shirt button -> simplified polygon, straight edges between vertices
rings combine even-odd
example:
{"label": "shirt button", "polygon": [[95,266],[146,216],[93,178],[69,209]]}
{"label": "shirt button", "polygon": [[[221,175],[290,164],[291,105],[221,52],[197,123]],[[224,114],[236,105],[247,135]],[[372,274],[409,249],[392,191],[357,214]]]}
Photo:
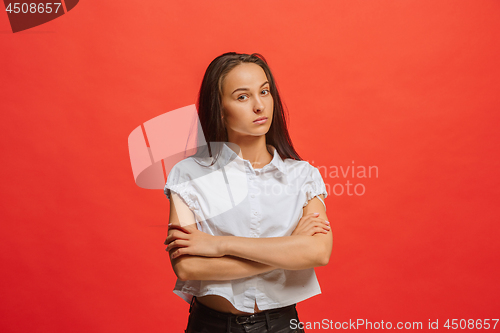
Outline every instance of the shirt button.
{"label": "shirt button", "polygon": [[254,211],[254,215],[257,215],[257,213],[258,212]]}
{"label": "shirt button", "polygon": [[253,194],[250,195],[252,196],[250,197],[255,198],[255,195]]}

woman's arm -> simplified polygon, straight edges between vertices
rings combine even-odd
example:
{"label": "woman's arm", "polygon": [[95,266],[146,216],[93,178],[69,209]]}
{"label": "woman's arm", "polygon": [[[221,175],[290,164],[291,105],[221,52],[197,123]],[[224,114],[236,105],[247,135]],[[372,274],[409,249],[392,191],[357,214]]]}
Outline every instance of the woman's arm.
{"label": "woman's arm", "polygon": [[[232,256],[214,257],[208,257],[193,255],[185,255],[175,258],[170,255],[170,259],[172,267],[177,277],[181,280],[230,280],[242,278],[255,275],[273,270],[277,268],[269,265],[242,258]],[[197,230],[194,215],[180,198],[173,192],[171,192],[170,209],[169,223],[173,226],[181,226],[189,231]],[[173,232],[174,228],[169,228],[168,235]],[[168,252],[171,254],[177,250],[174,248]]]}
{"label": "woman's arm", "polygon": [[[251,260],[281,268],[291,270],[298,270],[327,265],[329,261],[332,249],[333,240],[331,229],[326,233],[317,233],[312,236],[296,235],[285,237],[259,238],[247,238],[243,237],[227,236],[221,239],[221,245],[223,253]],[[315,197],[303,208],[303,216],[316,212],[319,213],[319,218],[328,221],[324,205],[319,199]],[[324,195],[320,195],[321,199],[324,200]]]}
{"label": "woman's arm", "polygon": [[[295,270],[327,265],[330,257],[333,243],[331,231],[324,233],[317,233],[312,236],[296,235],[282,237],[262,238],[252,238],[232,236],[212,236],[196,230],[188,234],[178,233],[170,237],[169,252],[177,248],[171,255],[175,258],[186,254],[213,257],[220,257],[226,255],[231,255],[279,268]],[[327,220],[325,208],[319,199],[313,198],[304,209],[304,216],[315,212],[319,212],[319,218]]]}
{"label": "woman's arm", "polygon": [[[175,273],[180,280],[213,280],[220,281],[237,279],[252,276],[270,271],[276,269],[276,267],[245,259],[231,256],[216,257],[207,257],[192,255],[186,255],[171,259],[172,265],[176,265],[178,272]],[[178,260],[177,264],[173,263]]]}

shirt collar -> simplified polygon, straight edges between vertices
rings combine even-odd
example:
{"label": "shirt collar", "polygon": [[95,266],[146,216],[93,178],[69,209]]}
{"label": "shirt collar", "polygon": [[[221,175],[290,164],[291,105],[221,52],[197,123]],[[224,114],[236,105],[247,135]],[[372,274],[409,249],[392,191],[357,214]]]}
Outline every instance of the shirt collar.
{"label": "shirt collar", "polygon": [[283,161],[275,147],[271,145],[267,145],[267,148],[268,146],[270,152],[273,154],[273,158],[271,162],[271,165],[275,166],[282,174],[286,176],[286,170],[284,161]]}
{"label": "shirt collar", "polygon": [[[287,181],[286,176],[286,169],[285,162],[283,161],[275,147],[267,143],[268,150],[274,155],[270,163],[262,168],[262,171],[265,171],[271,168],[277,168],[280,172],[280,176],[285,182]],[[222,152],[220,157],[225,165],[235,159],[239,159],[241,161],[246,161],[250,166],[250,162],[239,157],[232,149],[228,147],[226,143],[223,144]]]}

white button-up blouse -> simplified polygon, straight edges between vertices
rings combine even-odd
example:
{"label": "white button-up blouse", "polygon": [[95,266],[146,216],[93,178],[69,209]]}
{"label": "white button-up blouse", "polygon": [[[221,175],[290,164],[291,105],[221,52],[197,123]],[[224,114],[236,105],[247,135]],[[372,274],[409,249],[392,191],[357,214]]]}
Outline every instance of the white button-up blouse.
{"label": "white button-up blouse", "polygon": [[[273,160],[261,169],[254,169],[248,160],[243,159],[224,143],[218,162],[213,166],[207,167],[196,162],[194,157],[189,157],[174,165],[168,176],[164,191],[170,201],[170,191],[174,191],[187,205],[194,214],[198,229],[209,234],[219,236],[229,235],[244,237],[278,237],[291,235],[303,214],[303,209],[311,199],[321,194],[326,198],[328,194],[320,172],[306,161],[299,161],[288,158],[283,161],[273,145],[266,145],[273,154]],[[301,270],[292,270],[278,269],[249,277],[226,281],[177,280],[173,292],[190,304],[193,296],[220,295],[232,303],[237,310],[253,313],[255,302],[260,310],[264,310],[287,306],[322,293],[313,268]]]}

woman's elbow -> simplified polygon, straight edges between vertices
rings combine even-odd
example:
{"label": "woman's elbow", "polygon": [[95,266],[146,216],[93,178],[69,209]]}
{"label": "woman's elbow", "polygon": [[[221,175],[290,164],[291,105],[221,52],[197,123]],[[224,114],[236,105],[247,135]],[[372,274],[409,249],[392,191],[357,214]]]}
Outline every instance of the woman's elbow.
{"label": "woman's elbow", "polygon": [[324,266],[328,265],[330,259],[331,253],[331,248],[325,248],[323,251],[322,250],[318,256],[318,266]]}
{"label": "woman's elbow", "polygon": [[330,257],[330,255],[323,255],[320,257],[319,266],[325,266],[329,263]]}
{"label": "woman's elbow", "polygon": [[184,281],[193,279],[191,277],[191,272],[188,268],[190,265],[186,262],[187,256],[182,256],[180,257],[175,259],[171,261],[174,272],[179,280]]}

